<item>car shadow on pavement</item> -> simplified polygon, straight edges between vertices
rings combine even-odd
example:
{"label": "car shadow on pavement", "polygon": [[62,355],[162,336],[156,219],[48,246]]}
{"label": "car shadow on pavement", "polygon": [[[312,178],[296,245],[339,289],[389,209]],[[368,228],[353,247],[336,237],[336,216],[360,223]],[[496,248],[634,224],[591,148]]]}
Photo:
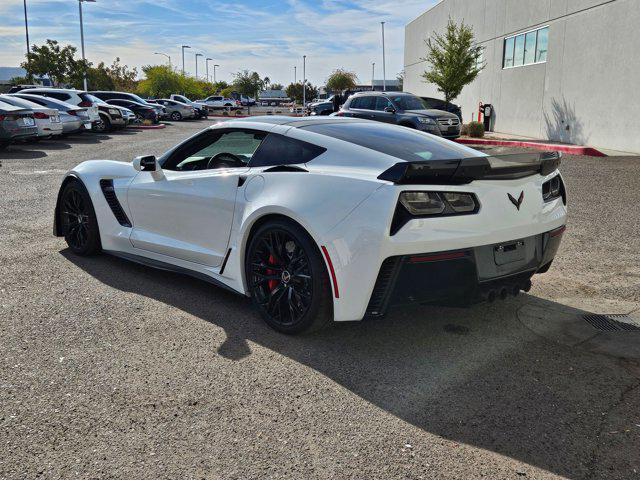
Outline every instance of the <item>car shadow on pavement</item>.
{"label": "car shadow on pavement", "polygon": [[78,257],[63,249],[62,255],[90,275],[112,288],[141,295],[174,307],[222,328],[226,334],[226,341],[214,347],[225,358],[239,361],[251,354],[251,343],[256,343],[313,369],[372,404],[425,431],[455,442],[486,449],[569,478],[627,478],[640,462],[640,391],[636,368],[623,360],[556,343],[534,333],[518,320],[518,310],[533,303],[538,309],[570,311],[578,315],[584,312],[529,295],[467,309],[421,307],[399,310],[381,319],[337,325],[317,333],[301,336],[284,336],[268,328],[254,311],[249,300],[198,280],[172,273],[163,272],[105,255],[89,258]]}
{"label": "car shadow on pavement", "polygon": [[20,144],[16,145],[12,145],[5,149],[0,151],[0,159],[34,159],[43,158],[48,156],[45,151],[40,150],[41,147],[37,144]]}

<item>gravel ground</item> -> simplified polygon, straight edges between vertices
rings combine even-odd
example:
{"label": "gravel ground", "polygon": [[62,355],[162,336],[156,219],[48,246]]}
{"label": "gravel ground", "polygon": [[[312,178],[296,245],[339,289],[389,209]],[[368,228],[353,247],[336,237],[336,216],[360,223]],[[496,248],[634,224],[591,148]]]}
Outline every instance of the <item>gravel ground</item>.
{"label": "gravel ground", "polygon": [[87,158],[106,158],[129,161],[137,154],[157,154],[206,125],[207,121],[178,123],[163,130],[93,135],[15,147],[2,153],[0,237],[0,325],[2,337],[0,361],[0,478],[244,479],[283,478],[431,479],[516,478],[640,479],[640,367],[631,360],[593,353],[536,334],[518,319],[518,310],[533,303],[552,317],[555,310],[625,313],[640,309],[640,158],[566,157],[562,167],[571,203],[571,217],[561,250],[550,272],[535,278],[531,294],[469,309],[413,308],[395,312],[382,320],[340,325],[311,336],[286,337],[269,330],[252,310],[248,300],[187,277],[138,266],[112,257],[76,258],[68,252],[62,239],[51,236],[52,213],[61,176],[69,168]]}

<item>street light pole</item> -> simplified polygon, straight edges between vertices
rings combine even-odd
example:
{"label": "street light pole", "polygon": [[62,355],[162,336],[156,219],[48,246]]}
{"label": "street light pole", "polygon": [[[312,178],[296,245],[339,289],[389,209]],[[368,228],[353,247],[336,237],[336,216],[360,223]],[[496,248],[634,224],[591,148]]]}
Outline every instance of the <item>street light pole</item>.
{"label": "street light pole", "polygon": [[162,55],[168,58],[169,64],[170,68],[171,66],[171,57],[167,54],[159,52],[154,52],[155,55]]}
{"label": "street light pole", "polygon": [[208,62],[214,60],[208,57],[205,59],[206,67],[206,79],[208,83],[210,80],[208,66]]}
{"label": "street light pole", "polygon": [[294,66],[294,84],[298,83],[297,82],[297,66]]}
{"label": "street light pole", "polygon": [[24,4],[24,10],[25,28],[26,36],[27,56],[27,62],[29,62],[30,47],[29,36],[28,26],[27,11],[27,7],[26,0],[23,0]]}
{"label": "street light pole", "polygon": [[[79,0],[79,12],[80,22],[81,44],[82,60],[85,61],[85,53],[84,38],[83,25],[83,21],[82,2],[94,2],[97,0]],[[87,83],[86,72],[84,72],[83,77],[83,85],[85,92],[87,89]]]}
{"label": "street light pole", "polygon": [[372,91],[376,90],[375,89],[374,85],[375,71],[375,62],[372,62]]}
{"label": "street light pole", "polygon": [[182,53],[182,74],[185,75],[185,67],[184,50],[186,48],[191,48],[190,46],[186,45],[182,45],[182,49],[181,47]]}
{"label": "street light pole", "polygon": [[217,64],[214,64],[214,74],[213,72],[214,80],[214,84],[218,83],[217,82],[216,77],[216,67],[217,67],[221,66]]}
{"label": "street light pole", "polygon": [[303,58],[303,80],[302,84],[303,92],[303,106],[302,104],[303,109],[303,111],[306,105],[306,55],[304,55]]}
{"label": "street light pole", "polygon": [[195,56],[195,78],[198,79],[198,58],[199,56],[203,56],[204,55],[200,53],[196,53]]}
{"label": "street light pole", "polygon": [[383,91],[386,91],[386,68],[385,47],[385,40],[384,29],[385,21],[381,22],[382,30],[382,42],[383,64]]}

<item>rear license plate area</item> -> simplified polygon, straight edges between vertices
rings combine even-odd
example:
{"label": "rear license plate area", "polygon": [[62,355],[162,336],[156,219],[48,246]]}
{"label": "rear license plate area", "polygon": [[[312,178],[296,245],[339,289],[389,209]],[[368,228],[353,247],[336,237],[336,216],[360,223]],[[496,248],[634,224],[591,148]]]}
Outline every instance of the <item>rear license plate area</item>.
{"label": "rear license plate area", "polygon": [[505,265],[511,263],[525,260],[526,254],[525,242],[520,240],[493,246],[494,254],[494,260],[497,265]]}

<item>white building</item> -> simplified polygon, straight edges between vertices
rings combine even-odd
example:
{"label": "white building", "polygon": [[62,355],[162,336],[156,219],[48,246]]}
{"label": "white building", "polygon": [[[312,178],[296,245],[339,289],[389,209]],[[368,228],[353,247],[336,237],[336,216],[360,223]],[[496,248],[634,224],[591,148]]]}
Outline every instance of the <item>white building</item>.
{"label": "white building", "polygon": [[630,152],[640,152],[640,0],[443,0],[407,25],[405,31],[405,75],[404,90],[418,95],[442,98],[434,85],[425,84],[421,75],[429,66],[422,58],[426,56],[425,40],[435,32],[444,32],[449,17],[458,23],[463,21],[473,28],[477,40],[484,48],[485,68],[471,85],[467,86],[454,102],[462,106],[465,122],[470,121],[473,113],[477,119],[478,102],[493,104],[495,116],[494,131]]}

